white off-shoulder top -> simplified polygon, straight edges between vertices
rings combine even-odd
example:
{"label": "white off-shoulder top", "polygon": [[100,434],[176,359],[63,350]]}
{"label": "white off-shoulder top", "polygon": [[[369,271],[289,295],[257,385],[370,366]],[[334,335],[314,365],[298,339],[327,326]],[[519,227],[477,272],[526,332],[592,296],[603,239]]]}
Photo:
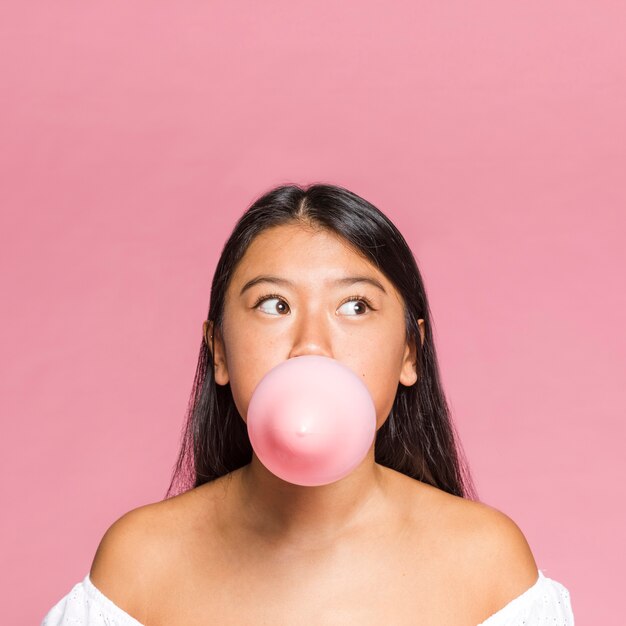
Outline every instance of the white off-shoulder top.
{"label": "white off-shoulder top", "polygon": [[[539,569],[537,581],[528,589],[477,626],[575,626],[569,591],[561,583],[547,577]],[[143,626],[140,622],[125,612],[99,590],[91,581],[88,573],[82,581],[76,584],[67,595],[51,608],[42,621],[41,626]]]}

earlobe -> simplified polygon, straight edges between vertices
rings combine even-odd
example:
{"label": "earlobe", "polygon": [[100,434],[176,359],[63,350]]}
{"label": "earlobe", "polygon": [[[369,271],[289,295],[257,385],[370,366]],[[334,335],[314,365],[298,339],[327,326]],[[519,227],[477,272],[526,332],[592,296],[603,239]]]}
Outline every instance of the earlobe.
{"label": "earlobe", "polygon": [[418,378],[416,373],[413,369],[411,374],[403,375],[405,374],[403,374],[400,379],[400,383],[406,387],[408,387],[412,386],[417,382]]}
{"label": "earlobe", "polygon": [[224,355],[224,348],[223,343],[219,334],[219,330],[214,334],[214,322],[210,320],[203,321],[203,337],[213,361],[214,377],[216,383],[220,385],[226,385],[229,381],[229,377]]}
{"label": "earlobe", "polygon": [[[410,386],[416,383],[419,378],[417,358],[417,348],[416,337],[412,335],[405,349],[404,360],[400,379],[400,383],[406,386]],[[422,318],[418,319],[418,324],[421,346],[423,348],[425,337],[425,322]]]}
{"label": "earlobe", "polygon": [[412,336],[406,346],[405,351],[400,380],[400,383],[406,386],[410,386],[416,383],[418,379],[417,367],[416,346],[415,338]]}

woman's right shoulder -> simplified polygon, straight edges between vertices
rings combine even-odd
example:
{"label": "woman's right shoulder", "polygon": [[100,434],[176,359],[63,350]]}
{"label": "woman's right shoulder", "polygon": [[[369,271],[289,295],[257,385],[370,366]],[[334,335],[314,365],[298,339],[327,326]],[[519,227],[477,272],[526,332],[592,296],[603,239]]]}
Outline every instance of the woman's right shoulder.
{"label": "woman's right shoulder", "polygon": [[184,494],[170,499],[140,506],[127,512],[113,522],[104,533],[96,550],[89,574],[90,580],[100,591],[117,605],[140,622],[145,623],[151,600],[151,591],[157,587],[159,573],[167,569],[167,563],[172,561],[176,554],[176,547],[172,539],[178,535],[174,530],[184,516],[184,512],[188,507],[190,497]]}

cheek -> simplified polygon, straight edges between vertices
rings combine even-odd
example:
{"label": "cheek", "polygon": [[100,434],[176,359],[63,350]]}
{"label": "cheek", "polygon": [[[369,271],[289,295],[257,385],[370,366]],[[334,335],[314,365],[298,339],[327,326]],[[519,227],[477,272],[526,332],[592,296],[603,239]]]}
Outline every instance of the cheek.
{"label": "cheek", "polygon": [[241,417],[245,421],[250,400],[254,390],[265,374],[272,368],[274,363],[268,350],[260,346],[250,349],[251,343],[247,346],[242,344],[232,349],[229,353],[228,367],[230,387],[234,402]]}
{"label": "cheek", "polygon": [[245,420],[249,398],[251,394],[252,380],[251,365],[256,362],[254,356],[246,353],[246,343],[245,338],[240,335],[236,337],[226,335],[225,338],[225,356],[227,365],[229,380],[229,385],[234,402],[241,418]]}
{"label": "cheek", "polygon": [[375,404],[377,419],[377,426],[382,425],[389,413],[393,405],[397,390],[399,381],[400,373],[399,361],[394,359],[389,355],[380,352],[378,357],[373,356],[367,363],[361,363],[359,368],[354,371],[359,373],[359,377],[367,386]]}
{"label": "cheek", "polygon": [[245,417],[247,412],[248,396],[246,393],[246,388],[245,381],[243,381],[240,373],[235,369],[230,375],[230,381],[229,379],[231,393],[238,412],[241,418],[245,421]]}

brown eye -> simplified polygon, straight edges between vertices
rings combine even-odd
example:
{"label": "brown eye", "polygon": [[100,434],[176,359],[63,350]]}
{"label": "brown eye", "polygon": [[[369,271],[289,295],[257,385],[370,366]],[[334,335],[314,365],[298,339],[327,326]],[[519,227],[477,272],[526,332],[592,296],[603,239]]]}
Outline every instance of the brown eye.
{"label": "brown eye", "polygon": [[343,306],[348,303],[355,302],[359,304],[361,310],[363,310],[363,313],[350,316],[362,316],[368,310],[374,310],[370,302],[367,298],[358,295],[354,295],[347,299],[341,306]]}
{"label": "brown eye", "polygon": [[[262,296],[257,300],[253,306],[253,308],[259,308],[260,305],[267,300],[278,300],[286,305],[285,301],[280,295],[276,294],[267,294]],[[263,312],[267,312],[271,315],[273,314],[268,311]]]}

